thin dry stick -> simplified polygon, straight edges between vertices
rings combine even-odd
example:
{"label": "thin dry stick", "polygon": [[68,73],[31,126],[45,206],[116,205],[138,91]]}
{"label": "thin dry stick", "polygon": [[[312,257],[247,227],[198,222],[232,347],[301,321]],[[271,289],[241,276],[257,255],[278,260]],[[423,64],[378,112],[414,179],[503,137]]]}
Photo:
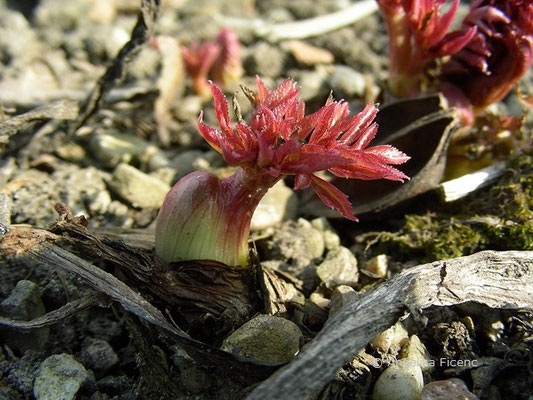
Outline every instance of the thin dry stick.
{"label": "thin dry stick", "polygon": [[97,110],[108,93],[114,87],[124,79],[127,71],[127,67],[140,51],[147,39],[151,36],[158,13],[160,0],[142,0],[141,7],[136,25],[133,29],[130,40],[123,46],[113,61],[104,74],[99,80],[95,88],[88,98],[83,106],[78,120],[71,126],[70,131],[74,132],[85,123],[88,118]]}
{"label": "thin dry stick", "polygon": [[106,303],[107,298],[108,297],[100,293],[88,295],[70,302],[61,307],[46,314],[28,321],[11,319],[6,317],[0,316],[0,325],[8,327],[13,329],[26,330],[38,329],[56,324],[88,308]]}
{"label": "thin dry stick", "polygon": [[533,310],[533,251],[484,251],[473,255],[421,265],[407,270],[349,303],[330,319],[317,337],[305,347],[293,361],[278,371],[252,391],[247,400],[270,400],[286,398],[304,399],[316,392],[332,379],[337,370],[357,354],[376,335],[394,324],[407,308],[419,318],[421,311],[432,306],[447,306],[470,302],[476,302],[495,308]]}
{"label": "thin dry stick", "polygon": [[271,42],[278,42],[283,40],[296,39],[302,39],[319,35],[336,30],[354,23],[368,16],[377,11],[377,3],[373,0],[363,0],[343,9],[333,13],[309,19],[294,22],[279,24],[269,24],[262,20],[255,20],[232,18],[223,16],[218,18],[223,25],[229,25],[238,28],[243,28],[253,26],[254,33],[259,37],[267,40]]}

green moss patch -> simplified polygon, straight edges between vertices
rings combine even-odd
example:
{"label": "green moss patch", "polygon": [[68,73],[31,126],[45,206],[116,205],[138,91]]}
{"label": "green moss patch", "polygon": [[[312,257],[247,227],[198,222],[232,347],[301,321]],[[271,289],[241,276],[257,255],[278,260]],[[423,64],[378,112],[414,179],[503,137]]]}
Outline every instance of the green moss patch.
{"label": "green moss patch", "polygon": [[487,249],[504,250],[533,250],[533,154],[522,154],[512,159],[499,181],[488,189],[476,193],[451,205],[442,205],[431,211],[420,214],[410,214],[405,216],[403,226],[396,232],[377,232],[372,239],[368,235],[365,240],[372,240],[372,249],[376,246],[382,251],[386,245],[386,253],[409,257],[420,257],[424,262],[466,255]]}

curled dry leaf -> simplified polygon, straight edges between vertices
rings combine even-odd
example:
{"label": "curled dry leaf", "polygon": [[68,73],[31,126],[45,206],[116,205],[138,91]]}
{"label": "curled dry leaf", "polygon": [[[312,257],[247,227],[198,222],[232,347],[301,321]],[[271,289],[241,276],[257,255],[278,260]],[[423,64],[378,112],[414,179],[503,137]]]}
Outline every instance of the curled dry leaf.
{"label": "curled dry leaf", "polygon": [[[447,108],[445,99],[440,95],[431,95],[396,102],[383,107],[377,115],[376,121],[379,127],[375,139],[378,144],[387,143],[412,157],[401,169],[406,175],[411,177],[410,181],[402,184],[394,181],[367,181],[363,180],[351,181],[339,178],[333,178],[331,183],[349,196],[352,201],[353,211],[358,216],[364,215],[368,216],[404,202],[418,195],[436,188],[442,179],[446,162],[446,154],[452,132],[458,127],[454,110]],[[324,207],[309,194],[305,193],[303,200],[303,212],[316,216],[337,217],[335,213]]]}

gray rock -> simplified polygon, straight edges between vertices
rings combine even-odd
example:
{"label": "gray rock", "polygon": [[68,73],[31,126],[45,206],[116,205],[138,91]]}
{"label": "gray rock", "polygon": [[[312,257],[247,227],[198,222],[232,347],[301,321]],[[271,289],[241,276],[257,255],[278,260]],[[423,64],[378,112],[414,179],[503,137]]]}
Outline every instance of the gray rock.
{"label": "gray rock", "polygon": [[156,171],[162,168],[170,168],[170,161],[166,154],[159,149],[155,145],[151,145],[147,147],[142,155],[143,162],[145,163],[148,171],[151,172]]}
{"label": "gray rock", "polygon": [[111,226],[120,226],[124,228],[129,228],[133,226],[134,220],[127,205],[119,201],[112,201],[109,206],[107,216],[107,223]]}
{"label": "gray rock", "polygon": [[364,75],[349,67],[342,65],[337,65],[330,78],[330,84],[335,93],[336,97],[343,97],[347,98],[360,97],[364,96],[366,85]]}
{"label": "gray rock", "polygon": [[[41,294],[39,286],[31,281],[21,280],[17,284],[9,296],[0,303],[0,313],[12,319],[28,321],[45,314],[45,308],[41,298]],[[9,345],[12,349],[22,353],[30,349],[38,351],[44,349],[49,337],[49,328],[44,328],[28,331],[22,331],[14,330],[2,327],[0,330],[0,335],[5,343]]]}
{"label": "gray rock", "polygon": [[83,345],[78,358],[83,365],[93,371],[97,377],[103,376],[107,370],[116,364],[119,360],[117,355],[109,343],[100,339],[86,338],[83,343]]}
{"label": "gray rock", "polygon": [[79,215],[94,216],[106,213],[111,202],[111,197],[106,187],[105,180],[109,176],[94,167],[90,167],[81,169],[75,166],[69,166],[55,171],[51,176],[51,180],[57,184],[62,195],[61,201],[66,203],[71,209],[74,215]]}
{"label": "gray rock", "polygon": [[79,22],[83,15],[85,17],[90,13],[92,0],[84,0],[74,3],[64,3],[59,0],[44,0],[39,2],[39,6],[35,10],[35,21],[37,25],[46,26],[52,24],[65,30],[74,28]]}
{"label": "gray rock", "polygon": [[372,339],[370,343],[371,347],[376,350],[381,354],[385,354],[389,353],[396,356],[399,352],[400,348],[409,341],[409,335],[407,330],[402,322],[398,321],[397,323],[379,334]]}
{"label": "gray rock", "polygon": [[285,185],[284,181],[280,181],[272,187],[260,201],[255,211],[251,221],[251,231],[256,230],[265,229],[286,220],[294,219],[296,217],[298,206],[298,199],[294,191]]}
{"label": "gray rock", "polygon": [[330,90],[328,87],[328,80],[331,73],[331,66],[318,66],[311,70],[295,70],[290,72],[289,76],[293,77],[301,87],[300,95],[304,101],[309,101],[316,98],[327,96]]}
{"label": "gray rock", "polygon": [[192,366],[181,370],[179,378],[180,382],[186,391],[193,393],[200,393],[208,390],[212,383],[212,378],[204,369],[197,366]]}
{"label": "gray rock", "polygon": [[[39,41],[36,32],[32,29],[28,20],[19,12],[9,9],[2,8],[0,18],[0,51],[3,55],[3,57],[7,56],[11,59],[9,63],[4,64],[3,67],[14,62],[19,63],[19,66],[29,63],[43,51],[44,46]],[[5,79],[4,73],[2,78]]]}
{"label": "gray rock", "polygon": [[417,335],[411,335],[407,343],[402,347],[401,354],[401,358],[406,358],[418,362],[423,372],[430,372],[434,367],[432,362],[432,358],[425,346],[421,341]]}
{"label": "gray rock", "polygon": [[340,238],[326,218],[320,217],[311,221],[311,225],[322,233],[324,241],[325,247],[327,250],[331,250],[340,246],[341,243]]}
{"label": "gray rock", "polygon": [[280,365],[289,362],[296,354],[299,350],[303,336],[297,325],[290,321],[283,318],[265,315],[258,315],[244,324],[223,341],[221,348],[238,356],[263,365]]}
{"label": "gray rock", "polygon": [[[23,399],[28,399],[33,398],[32,395],[35,375],[42,358],[39,352],[28,350],[19,358],[12,354],[9,348],[6,346],[3,351],[9,359],[5,358],[3,354],[0,358],[0,365],[2,368],[3,375],[8,381],[11,387],[16,388],[17,391],[21,393]],[[1,365],[5,362],[8,365]]]}
{"label": "gray rock", "polygon": [[50,356],[41,363],[37,371],[34,383],[33,393],[36,400],[74,400],[78,391],[89,378],[89,375],[85,368],[69,354],[60,354]]}
{"label": "gray rock", "polygon": [[137,57],[131,62],[128,68],[128,74],[137,79],[149,79],[153,78],[161,62],[161,56],[157,50],[149,46],[144,46]]}
{"label": "gray rock", "polygon": [[124,333],[121,323],[118,322],[102,313],[102,314],[95,315],[91,316],[91,317],[87,324],[87,328],[90,334],[97,336],[103,340],[107,342],[111,341],[116,339]]}
{"label": "gray rock", "polygon": [[198,169],[198,166],[205,167],[201,169],[207,169],[210,165],[209,156],[205,157],[208,153],[203,152],[199,150],[189,150],[181,153],[172,159],[170,164],[172,168],[176,171],[175,178],[178,179]]}
{"label": "gray rock", "polygon": [[61,144],[54,149],[54,153],[59,157],[64,160],[74,163],[80,164],[84,162],[88,156],[85,148],[78,143],[70,142],[65,143]]}
{"label": "gray rock", "polygon": [[63,202],[69,205],[75,216],[81,214],[92,217],[103,214],[108,211],[111,201],[110,195],[106,187],[105,180],[109,175],[93,167],[81,168],[74,165],[61,165],[50,175],[35,169],[22,170],[14,175],[10,181],[16,188],[12,194],[13,205],[12,210],[12,223],[27,223],[39,226],[46,226],[53,222],[57,219],[57,215],[54,211],[54,205],[58,202]]}
{"label": "gray rock", "polygon": [[283,71],[287,56],[282,50],[265,42],[261,42],[247,49],[250,51],[244,61],[247,72],[251,75],[257,74],[261,77],[276,77],[283,75]]}
{"label": "gray rock", "polygon": [[476,400],[479,398],[469,391],[465,383],[461,380],[456,378],[451,379],[431,382],[424,386],[419,400],[442,400],[453,399],[472,400]]}
{"label": "gray rock", "polygon": [[267,244],[267,250],[271,259],[278,259],[286,262],[290,260],[292,265],[297,266],[307,266],[311,261],[321,257],[325,248],[323,237],[320,231],[316,230],[307,220],[301,218],[296,221],[288,221],[282,224],[280,228],[276,230],[271,240]]}
{"label": "gray rock", "polygon": [[334,315],[345,306],[349,303],[355,300],[359,295],[351,286],[341,285],[336,287],[331,296],[330,303],[330,307],[329,316],[330,318]]}
{"label": "gray rock", "polygon": [[375,383],[372,395],[372,400],[415,400],[419,399],[424,384],[422,371],[419,365],[413,362],[398,360],[398,362],[391,365],[382,373]]}
{"label": "gray rock", "polygon": [[41,171],[33,169],[16,172],[8,184],[12,182],[16,188],[12,193],[12,219],[11,223],[26,223],[38,226],[47,226],[56,220],[57,214],[53,212],[55,203],[58,201],[56,184],[51,180],[49,175]]}
{"label": "gray rock", "polygon": [[180,99],[179,105],[175,110],[177,118],[182,121],[186,121],[195,123],[198,118],[199,114],[202,109],[202,98],[199,96],[186,96]]}
{"label": "gray rock", "polygon": [[111,188],[121,197],[130,203],[134,207],[155,209],[160,207],[166,195],[170,189],[170,186],[160,180],[145,173],[125,163],[121,163],[115,169],[110,184]]}
{"label": "gray rock", "polygon": [[279,269],[289,273],[303,282],[304,290],[312,291],[317,282],[315,261],[322,257],[324,250],[324,240],[321,232],[312,227],[307,220],[300,218],[297,222],[290,220],[283,223],[278,227],[275,227],[272,237],[263,241],[259,241],[258,244],[268,259],[273,260],[281,261]]}
{"label": "gray rock", "polygon": [[389,269],[388,260],[387,256],[385,254],[381,254],[374,257],[363,263],[361,270],[366,272],[366,274],[372,277],[377,278],[385,278]]}
{"label": "gray rock", "polygon": [[357,260],[352,252],[345,247],[340,246],[329,251],[328,252],[324,260],[317,268],[316,273],[321,282],[323,282],[328,289],[333,289],[340,285],[344,285],[353,286],[357,284],[358,276]]}
{"label": "gray rock", "polygon": [[111,134],[103,133],[96,133],[91,136],[89,143],[89,149],[92,155],[105,166],[109,168],[113,168],[122,162],[129,163],[133,160],[141,156],[148,146],[148,142],[135,136],[115,133]]}

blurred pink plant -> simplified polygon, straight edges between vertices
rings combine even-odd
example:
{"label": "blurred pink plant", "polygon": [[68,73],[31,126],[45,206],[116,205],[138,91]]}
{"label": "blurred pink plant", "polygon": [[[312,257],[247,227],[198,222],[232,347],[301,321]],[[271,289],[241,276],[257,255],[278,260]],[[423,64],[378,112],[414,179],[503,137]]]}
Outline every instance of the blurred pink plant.
{"label": "blurred pink plant", "polygon": [[447,33],[454,19],[460,0],[454,0],[449,10],[440,16],[440,8],[447,0],[377,0],[388,29],[390,62],[389,67],[389,84],[392,92],[398,96],[406,96],[418,93],[423,75],[428,64],[438,58],[454,54],[463,48],[472,38],[476,32],[475,27],[461,31]]}
{"label": "blurred pink plant", "polygon": [[210,78],[221,86],[229,84],[238,80],[242,76],[243,72],[239,41],[235,32],[229,28],[222,28],[214,41],[194,42],[187,47],[182,47],[182,53],[186,69],[193,82],[193,87],[196,93],[205,98],[209,96],[210,90],[208,79]]}
{"label": "blurred pink plant", "polygon": [[533,0],[477,0],[471,3],[470,11],[463,21],[461,31],[469,30],[476,26],[475,35],[463,49],[452,56],[449,61],[444,64],[442,72],[442,80],[451,84],[458,88],[461,92],[477,110],[482,109],[493,103],[502,100],[529,68],[533,59]]}
{"label": "blurred pink plant", "polygon": [[469,12],[458,30],[448,33],[460,0],[453,0],[448,11],[440,16],[439,10],[446,0],[377,0],[388,28],[390,59],[390,88],[392,93],[398,96],[411,96],[421,92],[427,66],[433,66],[436,59],[442,58],[443,64],[433,85],[434,89],[442,90],[454,106],[458,107],[464,121],[470,124],[473,120],[474,113],[502,99],[525,73],[531,64],[533,55],[533,0],[474,0],[471,4]]}

